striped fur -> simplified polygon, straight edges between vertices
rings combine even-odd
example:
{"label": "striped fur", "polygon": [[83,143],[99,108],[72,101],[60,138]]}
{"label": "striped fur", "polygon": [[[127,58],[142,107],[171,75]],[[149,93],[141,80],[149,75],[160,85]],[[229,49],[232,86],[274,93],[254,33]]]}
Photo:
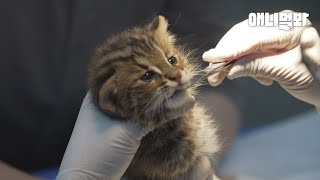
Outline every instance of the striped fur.
{"label": "striped fur", "polygon": [[[169,122],[170,117],[183,109],[186,105],[193,105],[192,96],[195,92],[195,87],[180,90],[176,90],[184,81],[188,82],[195,72],[195,66],[189,62],[188,54],[176,44],[174,36],[167,31],[167,21],[160,15],[147,25],[136,27],[118,34],[107,40],[98,48],[89,65],[89,72],[88,83],[93,95],[93,100],[101,110],[111,116],[136,123],[144,128],[156,128],[142,139],[141,145],[125,175],[130,179],[188,179],[189,173],[192,169],[197,167],[197,163],[205,159],[211,159],[219,149],[219,145],[213,120],[206,114],[204,108],[196,103],[192,110]],[[147,81],[140,79],[149,71],[156,72],[152,79]],[[177,64],[168,63],[169,58],[174,56],[177,60]]]}

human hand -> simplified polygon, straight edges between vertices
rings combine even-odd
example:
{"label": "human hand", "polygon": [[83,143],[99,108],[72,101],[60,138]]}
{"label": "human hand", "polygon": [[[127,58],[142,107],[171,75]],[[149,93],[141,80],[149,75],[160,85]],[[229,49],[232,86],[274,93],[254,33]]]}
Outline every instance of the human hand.
{"label": "human hand", "polygon": [[[91,100],[91,95],[89,92],[84,99],[71,137],[61,165],[57,178],[58,180],[73,179],[99,180],[102,179],[120,179],[130,164],[136,152],[140,145],[141,139],[151,130],[144,129],[136,125],[129,122],[112,119],[98,110]],[[190,109],[184,109],[181,113],[185,113],[183,111],[187,111]],[[203,172],[203,167],[199,171]]]}
{"label": "human hand", "polygon": [[111,119],[96,108],[92,102],[90,93],[88,93],[83,102],[71,137],[61,165],[57,179],[59,180],[72,179],[88,179],[92,180],[105,179],[119,179],[124,173],[131,162],[140,144],[140,142],[144,135],[149,132],[127,122],[123,122]]}
{"label": "human hand", "polygon": [[210,62],[218,62],[238,59],[228,70],[228,72],[220,72],[208,78],[210,84],[215,86],[221,83],[225,76],[231,79],[246,76],[251,76],[263,85],[271,85],[274,80],[278,82],[284,89],[295,97],[299,99],[314,105],[319,108],[320,106],[320,81],[316,79],[316,75],[320,68],[320,39],[318,34],[314,28],[310,26],[309,20],[306,27],[296,27],[291,31],[287,31],[279,30],[278,27],[249,27],[247,19],[231,28],[221,40],[215,48],[208,51],[203,54],[203,60]]}

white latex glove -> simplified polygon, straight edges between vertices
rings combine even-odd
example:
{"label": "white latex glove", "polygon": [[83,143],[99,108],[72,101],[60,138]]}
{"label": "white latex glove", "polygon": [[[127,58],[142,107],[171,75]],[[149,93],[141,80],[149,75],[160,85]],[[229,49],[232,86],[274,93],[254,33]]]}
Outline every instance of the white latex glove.
{"label": "white latex glove", "polygon": [[[112,119],[99,111],[92,102],[90,93],[88,93],[84,99],[71,137],[61,165],[57,179],[60,180],[119,180],[130,164],[140,144],[141,140],[149,131],[136,126],[130,123]],[[205,161],[195,166],[191,174],[192,179],[213,179],[213,170],[210,163]]]}
{"label": "white latex glove", "polygon": [[60,180],[92,180],[109,179],[107,180],[119,179],[124,173],[131,162],[140,144],[141,140],[148,132],[132,124],[111,119],[98,110],[91,101],[91,96],[88,92],[83,102],[70,140],[61,165],[57,179]]}
{"label": "white latex glove", "polygon": [[271,85],[274,80],[278,82],[284,89],[295,97],[308,103],[315,105],[319,111],[320,107],[320,78],[315,78],[318,76],[320,68],[320,39],[318,34],[309,21],[306,27],[296,27],[291,31],[278,30],[278,27],[252,27],[248,26],[248,20],[245,20],[230,29],[219,42],[215,49],[211,49],[203,54],[203,60],[210,62],[219,62],[238,59],[227,71],[216,74],[208,78],[210,84],[216,86],[220,84],[226,75],[230,79],[246,76],[251,76],[264,85]]}

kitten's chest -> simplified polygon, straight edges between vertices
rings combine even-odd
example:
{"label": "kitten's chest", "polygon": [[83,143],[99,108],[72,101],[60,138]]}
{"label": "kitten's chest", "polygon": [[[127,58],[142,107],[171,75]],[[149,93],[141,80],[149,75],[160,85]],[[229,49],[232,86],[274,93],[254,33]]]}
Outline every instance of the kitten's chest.
{"label": "kitten's chest", "polygon": [[197,109],[193,109],[189,116],[169,122],[164,126],[153,131],[148,134],[142,139],[141,144],[127,172],[128,177],[134,177],[131,179],[149,179],[146,177],[151,177],[154,179],[190,179],[188,178],[181,178],[183,177],[187,177],[192,167],[204,159],[212,158],[213,153],[217,151],[215,140],[216,142],[215,130],[211,124],[212,120],[201,111],[201,113],[195,113]]}
{"label": "kitten's chest", "polygon": [[151,132],[142,139],[141,144],[137,152],[133,161],[132,166],[137,172],[141,170],[147,173],[160,171],[157,173],[167,174],[168,176],[172,176],[180,174],[183,172],[187,171],[192,163],[196,161],[198,155],[193,141],[194,140],[187,136],[189,135],[186,130],[182,124],[181,120],[174,120],[168,124]]}
{"label": "kitten's chest", "polygon": [[187,138],[186,138],[188,135],[184,128],[183,129],[182,123],[180,119],[178,119],[166,124],[166,125],[151,132],[143,138],[140,147],[139,152],[140,150],[142,151],[144,155],[159,155],[163,154],[167,156],[178,153],[184,149],[191,146],[192,142],[188,142]]}

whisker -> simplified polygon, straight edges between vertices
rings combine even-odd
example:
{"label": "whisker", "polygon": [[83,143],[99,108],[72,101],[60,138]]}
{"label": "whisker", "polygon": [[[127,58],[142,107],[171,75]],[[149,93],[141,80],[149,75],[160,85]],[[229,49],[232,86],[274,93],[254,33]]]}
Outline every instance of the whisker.
{"label": "whisker", "polygon": [[159,93],[157,93],[153,95],[147,103],[140,111],[139,115],[137,116],[137,120],[139,120],[142,115],[154,100],[155,98],[156,100],[159,95]]}
{"label": "whisker", "polygon": [[[199,46],[198,45],[198,49],[200,49],[205,45],[208,43],[210,43],[210,41],[205,41],[204,43]],[[212,45],[212,47],[213,47],[213,46]]]}
{"label": "whisker", "polygon": [[173,25],[172,24],[172,28],[175,27],[175,26],[179,20],[181,16],[181,12],[179,12],[178,16]]}
{"label": "whisker", "polygon": [[165,121],[164,110],[164,106],[163,108],[164,104],[166,97],[166,96],[164,93],[162,96],[161,102],[158,103],[160,103],[159,106],[160,119],[162,122]]}
{"label": "whisker", "polygon": [[[188,34],[188,35],[180,37],[178,37],[178,41],[184,41],[189,39],[197,35],[195,34]],[[187,44],[186,43],[183,43],[185,47]],[[188,43],[188,46],[189,45],[193,44],[192,43]],[[192,49],[190,48],[189,48],[187,49]]]}
{"label": "whisker", "polygon": [[163,100],[162,101],[163,97],[162,98],[163,94],[163,89],[161,89],[157,92],[159,92],[158,96],[154,103],[153,102],[153,107],[150,109],[152,110],[151,114],[151,118],[154,119],[156,114],[156,110],[159,109],[160,109],[161,103]]}
{"label": "whisker", "polygon": [[[172,103],[170,102],[167,96],[166,95],[165,100],[168,105],[168,107],[173,107]],[[169,117],[171,117],[172,113],[173,115],[172,111],[167,112],[169,113]]]}

